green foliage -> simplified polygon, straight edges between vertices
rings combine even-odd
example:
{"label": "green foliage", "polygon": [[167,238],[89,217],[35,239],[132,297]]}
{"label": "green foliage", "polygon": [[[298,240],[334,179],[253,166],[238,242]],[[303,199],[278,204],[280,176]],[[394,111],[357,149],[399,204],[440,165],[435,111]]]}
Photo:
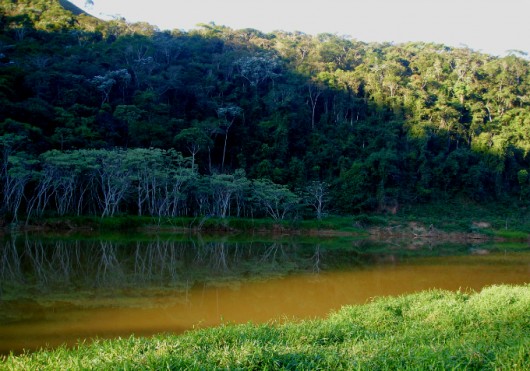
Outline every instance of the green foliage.
{"label": "green foliage", "polygon": [[[196,175],[233,174],[236,169],[243,169],[250,179],[268,179],[298,193],[313,181],[329,184],[327,211],[345,213],[386,212],[399,206],[462,197],[480,202],[516,200],[525,205],[530,189],[523,173],[529,168],[530,138],[530,63],[514,55],[498,58],[465,49],[420,42],[395,45],[362,42],[327,34],[315,36],[282,32],[265,34],[255,30],[237,30],[211,24],[190,32],[160,32],[150,25],[116,20],[105,22],[94,19],[60,1],[29,0],[3,3],[0,25],[0,134],[18,134],[27,138],[26,152],[34,158],[49,150],[76,150],[124,148],[159,148],[191,155],[191,168]],[[28,183],[24,199],[35,195],[35,183]],[[198,197],[205,193],[197,185]]]}
{"label": "green foliage", "polygon": [[530,365],[530,321],[530,286],[496,286],[487,288],[478,293],[455,293],[435,290],[394,298],[379,298],[366,305],[345,307],[323,320],[304,321],[297,323],[276,323],[260,325],[224,325],[217,328],[190,332],[181,336],[161,335],[150,338],[131,338],[112,340],[97,340],[91,345],[82,344],[73,349],[61,348],[54,350],[7,357],[1,367],[7,369],[82,369],[86,368],[107,369],[112,368],[131,369],[376,369],[527,369]]}
{"label": "green foliage", "polygon": [[382,226],[387,224],[388,222],[386,218],[378,216],[362,214],[358,215],[355,215],[353,218],[354,223],[363,227],[378,226]]}
{"label": "green foliage", "polygon": [[494,232],[495,236],[496,236],[512,240],[528,240],[529,236],[529,233],[521,231],[507,230],[498,230]]}
{"label": "green foliage", "polygon": [[299,197],[290,191],[287,187],[276,184],[267,179],[258,179],[253,182],[253,188],[256,201],[259,204],[266,210],[267,214],[275,220],[284,220],[287,216],[295,211],[299,203]]}

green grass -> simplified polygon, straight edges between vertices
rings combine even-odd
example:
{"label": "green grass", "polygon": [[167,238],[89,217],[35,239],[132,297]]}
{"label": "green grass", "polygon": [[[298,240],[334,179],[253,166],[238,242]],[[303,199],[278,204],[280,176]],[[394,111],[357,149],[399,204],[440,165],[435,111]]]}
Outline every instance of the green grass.
{"label": "green grass", "polygon": [[514,240],[525,240],[529,238],[529,234],[528,233],[523,231],[505,230],[497,230],[493,232],[495,236],[507,239]]}
{"label": "green grass", "polygon": [[436,231],[451,233],[473,233],[492,238],[497,237],[508,239],[527,239],[530,234],[530,210],[513,205],[496,203],[486,204],[473,203],[465,200],[446,200],[442,202],[402,206],[396,215],[376,213],[370,213],[346,216],[329,215],[321,220],[311,219],[273,220],[269,218],[245,218],[229,217],[225,218],[209,217],[192,217],[158,218],[146,216],[123,215],[103,218],[93,216],[53,218],[32,221],[33,224],[42,225],[58,230],[83,228],[100,231],[112,231],[141,229],[170,230],[178,229],[205,232],[221,232],[225,233],[246,232],[275,233],[275,234],[312,231],[334,231],[360,235],[365,234],[372,228],[378,228],[399,233],[411,234],[410,224],[414,223],[427,229],[432,226]]}
{"label": "green grass", "polygon": [[[530,233],[530,211],[526,208],[511,204],[495,203],[476,203],[468,200],[456,199],[442,201],[425,204],[404,205],[395,216],[389,216],[389,220],[393,222],[411,221],[412,220],[420,222],[426,225],[432,225],[441,231],[454,232],[481,232],[473,226],[474,222],[487,222],[492,226],[488,229],[495,230],[514,230]],[[481,231],[483,233],[487,232],[488,228]]]}
{"label": "green grass", "polygon": [[[146,216],[120,215],[118,216],[101,218],[96,216],[78,216],[46,218],[33,220],[33,224],[43,226],[57,230],[80,229],[100,231],[112,231],[146,229],[163,230],[182,229],[205,232],[261,232],[280,233],[289,231],[326,230],[333,230],[364,233],[362,229],[356,226],[353,217],[341,216],[328,217],[322,220],[313,219],[301,220],[275,220],[268,218],[247,218],[229,217],[225,218],[213,217],[189,217],[157,218]],[[381,217],[369,217],[377,219]]]}
{"label": "green grass", "polygon": [[132,338],[113,340],[100,340],[88,345],[82,344],[74,349],[65,348],[7,357],[0,365],[0,369],[7,370],[35,369],[44,370],[69,369],[166,369],[170,370],[193,369],[283,369],[287,370],[340,369],[384,370],[407,369],[447,369],[492,370],[497,369],[526,370],[530,369],[530,285],[520,286],[494,286],[474,294],[439,291],[429,291],[401,297],[380,298],[367,305],[346,307],[323,320],[255,325],[231,325],[191,332],[184,335],[161,335],[150,338]]}

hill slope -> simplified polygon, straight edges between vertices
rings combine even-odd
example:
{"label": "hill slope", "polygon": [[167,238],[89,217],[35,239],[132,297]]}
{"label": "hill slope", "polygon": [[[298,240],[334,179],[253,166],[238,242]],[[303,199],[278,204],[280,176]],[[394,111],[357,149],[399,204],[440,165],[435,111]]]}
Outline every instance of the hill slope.
{"label": "hill slope", "polygon": [[[1,22],[2,55],[0,71],[0,134],[6,155],[34,159],[49,150],[140,148],[175,149],[185,155],[201,175],[230,174],[241,168],[249,179],[265,179],[288,186],[291,191],[302,190],[315,181],[326,186],[327,203],[340,212],[350,213],[365,210],[394,210],[398,205],[461,197],[481,202],[510,200],[525,203],[529,195],[530,105],[530,63],[514,55],[498,58],[465,49],[456,49],[430,43],[386,44],[365,43],[328,34],[314,36],[281,32],[266,34],[254,29],[235,30],[211,24],[190,32],[162,32],[145,23],[130,24],[120,20],[106,22],[65,11],[58,2],[32,1],[3,4],[5,12]],[[197,197],[188,192],[184,202],[188,210],[201,210]],[[23,199],[29,199],[38,182],[28,182]],[[120,210],[134,210],[132,199],[123,199]],[[14,162],[4,157],[4,173],[14,168]],[[46,164],[26,165],[40,172]]]}

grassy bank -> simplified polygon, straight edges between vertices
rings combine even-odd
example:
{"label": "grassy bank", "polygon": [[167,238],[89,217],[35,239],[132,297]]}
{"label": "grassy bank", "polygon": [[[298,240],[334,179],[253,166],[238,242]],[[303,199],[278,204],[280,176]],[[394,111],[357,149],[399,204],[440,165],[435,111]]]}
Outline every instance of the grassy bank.
{"label": "grassy bank", "polygon": [[31,220],[31,229],[65,230],[74,229],[79,230],[83,229],[97,231],[113,231],[139,229],[186,230],[208,232],[274,232],[278,233],[290,231],[329,230],[358,233],[364,233],[364,227],[355,222],[355,218],[344,216],[327,217],[323,220],[309,219],[297,219],[275,220],[268,218],[248,218],[228,217],[224,218],[214,217],[171,217],[158,218],[147,216],[121,215],[112,217],[81,216],[51,217]]}
{"label": "grassy bank", "polygon": [[432,291],[400,297],[379,299],[366,305],[346,307],[326,319],[293,323],[258,325],[230,325],[187,333],[181,336],[163,335],[152,338],[135,338],[101,341],[71,349],[63,348],[18,356],[10,356],[0,364],[0,369],[10,370],[27,369],[51,370],[62,369],[368,369],[530,369],[530,285],[522,286],[498,286],[487,288],[480,293],[472,294]]}
{"label": "grassy bank", "polygon": [[471,238],[495,238],[509,240],[527,240],[530,236],[530,210],[512,205],[471,203],[467,201],[449,200],[444,202],[403,206],[396,214],[380,213],[369,213],[346,216],[329,215],[321,220],[299,217],[283,220],[275,220],[267,218],[244,218],[232,217],[222,218],[205,216],[193,217],[156,218],[148,216],[120,215],[112,217],[82,216],[50,217],[31,220],[29,228],[22,225],[11,225],[5,230],[18,228],[53,230],[85,230],[101,232],[131,230],[137,230],[213,232],[234,232],[284,234],[300,233],[305,234],[323,234],[331,232],[335,234],[356,235],[381,234],[414,237],[435,237],[442,238],[452,234],[457,238],[465,238],[464,234]]}

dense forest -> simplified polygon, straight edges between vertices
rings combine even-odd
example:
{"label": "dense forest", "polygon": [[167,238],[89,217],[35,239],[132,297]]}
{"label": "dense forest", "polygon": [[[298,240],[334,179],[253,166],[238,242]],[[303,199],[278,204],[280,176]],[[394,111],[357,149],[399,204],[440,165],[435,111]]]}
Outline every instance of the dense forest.
{"label": "dense forest", "polygon": [[237,30],[208,23],[193,31],[162,31],[146,23],[129,23],[122,18],[104,22],[81,12],[65,0],[0,0],[0,162],[1,218],[8,222],[31,216],[84,214],[110,216],[122,213],[159,216],[202,215],[286,218],[295,215],[320,217],[326,212],[350,214],[369,211],[392,212],[404,204],[424,203],[457,197],[482,202],[507,202],[526,204],[529,195],[530,107],[530,64],[523,54],[515,51],[501,58],[462,48],[420,42],[403,44],[367,43],[331,34],[309,35],[299,32],[274,32],[266,34],[254,29]]}

